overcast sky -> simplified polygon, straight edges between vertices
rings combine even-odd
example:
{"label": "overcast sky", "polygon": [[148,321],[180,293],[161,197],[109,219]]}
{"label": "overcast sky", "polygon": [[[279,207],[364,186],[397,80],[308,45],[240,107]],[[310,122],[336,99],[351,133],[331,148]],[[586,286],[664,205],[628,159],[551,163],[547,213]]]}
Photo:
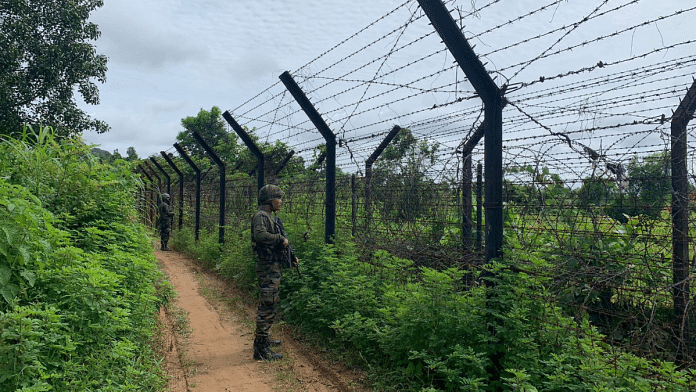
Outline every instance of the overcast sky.
{"label": "overcast sky", "polygon": [[[101,104],[97,106],[81,105],[89,114],[108,123],[112,131],[101,135],[90,133],[84,135],[87,142],[97,144],[109,152],[118,149],[124,156],[128,146],[133,146],[142,158],[171,148],[177,133],[182,131],[181,118],[196,115],[201,108],[208,110],[215,105],[224,110],[234,108],[278,81],[281,72],[296,70],[354,33],[401,4],[403,0],[286,0],[281,2],[264,0],[169,0],[105,0],[105,5],[92,14],[91,20],[99,25],[102,35],[96,43],[97,52],[108,57],[107,83],[99,86]],[[639,53],[642,47],[652,48],[694,37],[693,24],[682,18],[649,26],[628,36],[623,56]],[[639,4],[613,16],[616,28],[692,6],[693,0],[643,0]],[[552,0],[503,0],[495,11],[467,24],[467,35],[515,18]],[[544,31],[565,23],[571,24],[600,4],[600,0],[568,0],[539,18]],[[507,51],[486,67],[497,67],[514,62],[515,51]],[[476,43],[481,51],[506,45],[496,42],[496,35]],[[523,22],[514,34],[535,34],[533,22]],[[473,4],[481,5],[488,2],[467,0],[456,3],[466,10]],[[588,26],[584,36],[591,38],[596,30]],[[608,1],[606,8],[629,1]],[[608,46],[606,57],[619,48]],[[530,75],[538,75],[542,70],[534,69]],[[428,29],[427,23],[422,25],[423,32]]]}
{"label": "overcast sky", "polygon": [[106,134],[87,133],[83,136],[90,143],[100,144],[103,149],[125,153],[128,146],[134,146],[141,157],[169,149],[181,128],[180,119],[196,115],[201,108],[209,110],[215,105],[224,110],[236,106],[277,81],[283,71],[296,69],[402,2],[391,0],[366,0],[349,2],[330,0],[285,0],[281,2],[264,0],[192,0],[169,1],[163,0],[106,0],[104,6],[92,14],[91,21],[99,25],[102,35],[96,43],[98,53],[108,56],[107,82],[100,86],[100,106],[83,106],[89,114],[108,123],[112,129]]}

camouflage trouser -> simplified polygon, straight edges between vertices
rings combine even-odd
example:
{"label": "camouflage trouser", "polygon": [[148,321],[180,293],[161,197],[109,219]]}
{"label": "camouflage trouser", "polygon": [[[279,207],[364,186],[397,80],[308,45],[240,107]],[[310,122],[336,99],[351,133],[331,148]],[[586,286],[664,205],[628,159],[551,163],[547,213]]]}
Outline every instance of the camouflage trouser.
{"label": "camouflage trouser", "polygon": [[170,236],[170,232],[171,228],[169,224],[164,224],[160,223],[159,228],[160,237],[162,242],[168,242]]}
{"label": "camouflage trouser", "polygon": [[281,266],[279,261],[271,261],[257,258],[256,267],[256,273],[259,286],[260,298],[256,322],[256,339],[262,340],[267,339],[271,326],[275,320],[278,308],[279,298],[279,288],[281,277]]}

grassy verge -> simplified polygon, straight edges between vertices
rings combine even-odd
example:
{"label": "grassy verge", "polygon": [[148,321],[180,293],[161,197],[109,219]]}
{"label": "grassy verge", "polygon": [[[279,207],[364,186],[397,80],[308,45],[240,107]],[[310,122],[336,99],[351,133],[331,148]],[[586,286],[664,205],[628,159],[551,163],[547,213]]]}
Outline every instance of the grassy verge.
{"label": "grassy verge", "polygon": [[157,268],[146,231],[137,221],[134,196],[139,183],[125,162],[108,165],[99,163],[79,139],[54,140],[49,129],[42,128],[39,132],[27,132],[22,139],[0,141],[0,251],[0,391],[162,391],[165,386],[165,377],[155,350],[157,331],[157,311],[172,295],[171,288]]}

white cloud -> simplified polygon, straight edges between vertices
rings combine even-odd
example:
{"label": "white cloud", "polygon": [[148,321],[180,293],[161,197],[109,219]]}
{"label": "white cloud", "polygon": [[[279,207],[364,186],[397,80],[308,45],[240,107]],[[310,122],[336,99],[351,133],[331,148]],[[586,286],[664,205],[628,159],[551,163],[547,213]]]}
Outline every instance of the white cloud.
{"label": "white cloud", "polygon": [[[98,53],[109,56],[107,83],[100,86],[101,105],[84,109],[112,126],[112,131],[102,135],[85,135],[88,140],[102,144],[104,149],[124,151],[133,145],[142,157],[170,148],[181,128],[180,119],[216,105],[223,110],[233,109],[278,81],[278,75],[287,70],[294,71],[401,4],[402,0],[374,1],[286,0],[282,2],[266,0],[187,0],[173,1],[151,0],[109,0],[91,19],[100,26],[103,35],[96,43]],[[590,12],[598,2],[561,2],[558,7],[471,41],[482,54],[530,37],[529,43],[484,56],[489,68],[493,70],[536,57],[563,35],[563,31],[538,40],[530,38],[556,27],[572,25]],[[592,44],[592,53],[575,50],[563,55],[537,60],[512,82],[530,81],[569,70],[623,58],[640,52],[637,43],[652,48],[676,42],[694,35],[689,27],[690,15],[657,24],[638,29],[634,37],[629,34],[614,42]],[[565,38],[555,49],[613,32],[635,20],[645,20],[683,7],[678,0],[665,0],[648,4],[639,3],[609,17],[585,24]],[[538,2],[521,1],[497,4],[481,12],[481,18],[466,19],[467,35],[484,31],[541,6]],[[311,71],[315,72],[337,61],[405,22],[409,12],[404,10],[313,64]],[[376,118],[388,120],[396,114],[432,106],[431,96],[422,96],[421,100],[394,104],[375,112],[354,117],[346,128],[350,130]],[[443,54],[419,63],[415,76],[396,73],[383,81],[405,85],[431,70],[437,70],[452,63],[452,56]],[[420,47],[393,54],[383,68],[397,67],[443,45],[433,36]],[[364,51],[364,56],[375,58],[389,51],[395,41],[395,35]],[[404,37],[404,41],[433,32],[431,27],[424,21],[411,26]],[[357,66],[358,59],[350,58],[322,76],[337,76]],[[344,104],[350,97],[324,101],[319,109],[323,112]],[[368,79],[374,77],[379,62],[349,77]],[[428,88],[443,82],[427,79],[417,87]],[[311,99],[328,98],[333,91],[319,91]],[[471,5],[467,0],[456,3],[466,12]],[[370,86],[370,95],[387,87]],[[346,116],[345,111],[331,116],[337,119]],[[442,103],[452,99],[447,95],[436,102]],[[414,117],[430,116],[433,112],[423,112]],[[306,121],[306,116],[300,115],[294,122]],[[326,81],[317,79],[309,82],[321,85]],[[402,90],[397,94],[410,94],[414,92]],[[409,10],[418,10],[414,1]],[[683,28],[671,28],[676,22]],[[668,11],[655,10],[659,5]],[[470,86],[460,87],[471,92]]]}
{"label": "white cloud", "polygon": [[120,2],[107,2],[103,8],[94,13],[92,19],[100,28],[102,36],[97,42],[98,51],[105,54],[109,57],[110,65],[120,63],[140,66],[156,72],[158,69],[191,61],[196,62],[203,62],[210,56],[209,49],[206,45],[200,45],[189,31],[180,28],[169,19],[167,11],[156,6],[156,1]]}

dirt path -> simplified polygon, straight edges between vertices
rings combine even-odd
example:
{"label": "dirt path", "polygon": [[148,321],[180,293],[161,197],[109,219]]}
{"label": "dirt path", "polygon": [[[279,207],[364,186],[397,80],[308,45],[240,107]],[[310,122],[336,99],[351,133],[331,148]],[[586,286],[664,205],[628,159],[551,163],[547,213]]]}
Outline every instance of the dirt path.
{"label": "dirt path", "polygon": [[[165,327],[164,335],[165,367],[169,380],[170,392],[212,391],[313,391],[317,392],[334,391],[366,391],[360,385],[361,374],[336,365],[328,365],[328,361],[319,354],[295,341],[283,331],[275,331],[274,336],[283,340],[283,345],[279,351],[287,358],[277,362],[254,361],[253,356],[253,323],[255,310],[242,306],[235,310],[230,308],[229,303],[240,304],[233,289],[216,274],[208,272],[181,253],[155,250],[155,254],[178,295],[173,307],[188,315],[188,326],[190,333],[184,338],[174,332],[179,314],[161,312],[160,317]],[[200,291],[206,291],[205,298]]]}

